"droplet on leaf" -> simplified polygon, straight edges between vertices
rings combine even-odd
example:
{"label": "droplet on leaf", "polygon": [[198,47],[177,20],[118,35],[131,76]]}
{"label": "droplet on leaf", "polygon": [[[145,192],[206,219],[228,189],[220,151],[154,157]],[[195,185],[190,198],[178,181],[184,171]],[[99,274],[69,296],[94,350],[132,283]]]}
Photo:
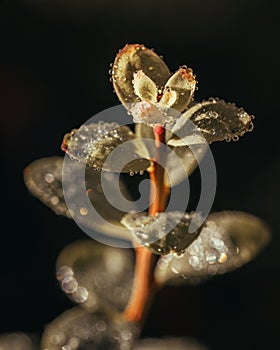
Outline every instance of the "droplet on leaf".
{"label": "droplet on leaf", "polygon": [[[270,237],[270,233],[266,225],[258,218],[252,215],[241,212],[231,211],[224,211],[210,214],[199,236],[186,250],[182,259],[177,259],[171,255],[167,261],[164,257],[160,258],[155,272],[156,280],[160,283],[196,283],[204,280],[216,274],[222,274],[233,270],[243,265],[253,259],[258,252],[266,245]],[[173,272],[175,267],[176,273]]]}
{"label": "droplet on leaf", "polygon": [[193,242],[193,241],[199,234],[202,228],[198,228],[194,233],[190,234],[188,230],[190,224],[195,214],[193,213],[188,214],[188,213],[177,212],[172,212],[159,213],[154,217],[144,213],[131,213],[124,216],[122,220],[123,225],[128,228],[139,243],[140,244],[150,250],[155,254],[165,255],[172,253],[180,253]]}
{"label": "droplet on leaf", "polygon": [[130,104],[138,102],[138,97],[135,93],[133,85],[133,74],[141,70],[158,86],[163,87],[170,75],[170,71],[164,62],[154,51],[147,49],[144,45],[134,44],[127,44],[116,56],[114,63],[114,71],[112,74],[114,88],[118,97],[125,107],[130,108]]}

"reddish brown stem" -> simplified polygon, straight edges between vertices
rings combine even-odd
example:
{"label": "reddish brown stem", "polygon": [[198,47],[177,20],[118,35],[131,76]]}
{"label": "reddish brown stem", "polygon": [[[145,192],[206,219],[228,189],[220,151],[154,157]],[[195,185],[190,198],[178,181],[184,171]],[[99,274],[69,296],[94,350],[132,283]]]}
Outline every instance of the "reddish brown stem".
{"label": "reddish brown stem", "polygon": [[[126,309],[124,312],[124,317],[129,321],[142,322],[153,297],[157,288],[154,278],[154,267],[156,260],[156,256],[150,252],[145,248],[139,247],[135,248],[136,254],[136,264],[133,289],[130,300]],[[164,185],[164,173],[165,153],[161,145],[165,143],[165,129],[161,126],[155,126],[153,130],[155,137],[156,154],[153,160],[153,164],[149,169],[150,179],[152,183],[150,194],[151,202],[149,210],[150,215],[155,216],[156,214],[165,210],[167,201],[169,194],[169,188]]]}

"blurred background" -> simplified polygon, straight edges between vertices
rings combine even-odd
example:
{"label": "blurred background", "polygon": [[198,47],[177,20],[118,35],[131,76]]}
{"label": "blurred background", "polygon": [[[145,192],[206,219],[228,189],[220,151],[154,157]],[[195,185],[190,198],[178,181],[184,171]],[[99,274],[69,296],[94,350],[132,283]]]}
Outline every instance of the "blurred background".
{"label": "blurred background", "polygon": [[217,143],[211,147],[216,161],[218,184],[213,211],[227,209],[243,210],[263,218],[272,229],[272,242],[254,261],[237,271],[214,279],[198,287],[164,288],[156,298],[143,331],[143,336],[184,335],[194,336],[212,349],[262,349],[280,341],[279,304],[280,287],[279,270],[280,229],[279,218],[280,173],[279,152],[279,15],[273,0],[237,0],[233,1],[213,0],[132,1],[124,0],[2,0],[0,6],[1,43],[0,48],[0,91],[1,145],[1,210],[2,214],[0,268],[0,333],[17,330],[40,334],[47,323],[72,305],[59,289],[55,280],[55,260],[60,251],[66,244],[75,240],[87,238],[73,222],[55,215],[29,194],[23,183],[22,171],[31,161],[45,156],[62,155],[60,144],[65,133],[81,124],[94,114],[119,103],[109,80],[108,69],[117,51],[127,43],[143,43],[163,56],[172,72],[184,63],[193,68],[198,78],[199,87],[196,96],[198,100],[212,96],[234,102],[256,116],[254,133],[247,134],[237,143]]}

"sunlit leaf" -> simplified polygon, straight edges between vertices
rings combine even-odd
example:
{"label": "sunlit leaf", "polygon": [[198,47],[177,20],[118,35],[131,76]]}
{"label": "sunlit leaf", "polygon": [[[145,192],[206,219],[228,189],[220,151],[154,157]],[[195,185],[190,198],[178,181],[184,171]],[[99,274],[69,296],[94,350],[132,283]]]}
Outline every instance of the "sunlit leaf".
{"label": "sunlit leaf", "polygon": [[[143,158],[139,158],[140,151],[139,146],[132,142],[135,137],[133,132],[126,126],[120,126],[116,123],[106,123],[100,122],[87,125],[83,125],[78,129],[73,130],[71,133],[65,135],[62,145],[62,149],[68,153],[71,157],[84,163],[96,170],[102,170],[114,172],[132,172],[144,170],[150,166],[150,161]],[[108,157],[112,152],[120,146],[122,146],[119,150],[118,157],[113,156],[109,158]],[[119,168],[119,165],[122,160],[122,156],[124,160],[128,160],[122,169]]]}
{"label": "sunlit leaf", "polygon": [[194,213],[184,213],[176,211],[169,212],[159,213],[155,216],[152,216],[146,213],[132,213],[125,215],[121,221],[123,225],[129,229],[140,245],[144,246],[155,254],[165,255],[171,253],[176,253],[180,254],[196,239],[202,228],[197,229],[195,232],[189,233],[189,227],[191,222],[195,215]]}
{"label": "sunlit leaf", "polygon": [[132,113],[134,123],[143,123],[152,126],[160,125],[164,126],[168,124],[172,125],[179,116],[179,112],[176,110],[163,105],[150,103],[149,101],[141,101],[134,104],[131,108],[131,115]]}
{"label": "sunlit leaf", "polygon": [[63,291],[75,302],[87,308],[94,308],[102,304],[111,308],[122,310],[126,305],[130,295],[133,276],[133,261],[130,249],[120,249],[101,244],[91,240],[85,240],[72,243],[64,248],[58,257],[56,265],[57,271],[57,278]]}
{"label": "sunlit leaf", "polygon": [[160,283],[194,283],[199,282],[214,275],[226,273],[239,267],[252,260],[267,243],[269,241],[270,233],[266,225],[258,218],[252,215],[241,212],[233,211],[224,211],[210,214],[198,238],[186,249],[185,253],[180,256],[170,255],[161,258],[158,262],[155,272],[156,280]]}
{"label": "sunlit leaf", "polygon": [[[67,193],[68,203],[66,204],[63,192],[62,179],[63,164],[64,158],[60,157],[47,157],[35,161],[25,168],[24,173],[24,178],[26,185],[32,194],[53,210],[57,214],[61,214],[69,218],[74,217],[76,221],[95,231],[107,234],[107,235],[124,239],[131,240],[131,233],[120,224],[121,219],[125,213],[114,206],[110,203],[104,194],[101,183],[101,172],[88,168],[77,162],[69,160],[64,168],[64,176],[71,182],[67,188]],[[91,205],[104,220],[92,220],[88,214]],[[123,183],[119,180],[118,183],[121,193],[126,199],[131,199]],[[111,180],[116,175],[109,173],[105,175],[109,189],[116,183]],[[88,198],[90,207],[83,206],[83,198]],[[108,221],[112,226],[105,225]]]}
{"label": "sunlit leaf", "polygon": [[62,173],[63,157],[48,157],[37,160],[33,162],[28,166],[24,170],[24,179],[25,183],[29,190],[33,195],[41,200],[44,204],[52,209],[56,214],[65,216],[71,219],[71,215],[68,209],[64,199],[62,184]]}
{"label": "sunlit leaf", "polygon": [[[236,107],[234,103],[226,103],[225,101],[216,99],[211,99],[201,103],[194,104],[184,113],[178,119],[172,130],[178,137],[173,140],[169,140],[168,144],[174,146],[179,146],[188,143],[188,139],[190,136],[202,134],[208,143],[225,140],[229,141],[232,140],[236,141],[245,133],[252,130],[253,126],[252,119],[254,118],[251,116],[241,108]],[[197,133],[195,128],[190,128],[190,124],[189,121],[192,121],[197,128]]]}
{"label": "sunlit leaf", "polygon": [[79,307],[75,307],[66,311],[49,324],[47,326],[43,334],[41,344],[41,349],[56,350],[67,349],[84,350],[127,350],[131,349],[133,343],[139,332],[138,327],[133,323],[129,323],[124,320],[120,314],[99,309],[92,312]]}
{"label": "sunlit leaf", "polygon": [[186,67],[182,67],[170,77],[165,86],[165,89],[160,101],[159,104],[164,106],[164,105],[170,108],[173,108],[181,112],[185,110],[190,102],[193,96],[195,90],[196,84],[195,76],[193,74],[192,69]]}
{"label": "sunlit leaf", "polygon": [[121,102],[129,109],[129,104],[134,103],[139,101],[139,97],[135,93],[132,81],[133,81],[133,74],[140,70],[144,72],[159,88],[163,87],[170,75],[169,69],[164,62],[154,51],[147,49],[144,45],[134,44],[127,44],[124,48],[120,50],[116,57],[112,67],[112,79],[115,91]]}
{"label": "sunlit leaf", "polygon": [[156,103],[157,102],[157,98],[158,92],[156,84],[141,70],[140,70],[136,73],[134,73],[133,86],[136,94],[141,100],[148,101],[152,103]]}

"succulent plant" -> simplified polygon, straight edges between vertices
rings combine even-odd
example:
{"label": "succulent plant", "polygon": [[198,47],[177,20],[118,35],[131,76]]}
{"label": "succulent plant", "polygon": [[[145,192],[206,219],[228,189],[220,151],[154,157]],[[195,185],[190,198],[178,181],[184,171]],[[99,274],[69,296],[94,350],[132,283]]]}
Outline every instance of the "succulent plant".
{"label": "succulent plant", "polygon": [[[129,44],[118,52],[112,66],[111,79],[118,98],[131,117],[130,126],[110,121],[89,122],[65,135],[61,147],[66,153],[66,157],[51,157],[37,160],[24,169],[25,183],[32,194],[37,197],[57,214],[72,218],[83,227],[115,239],[119,239],[135,250],[135,262],[131,250],[99,244],[93,240],[72,243],[63,250],[57,260],[57,280],[65,294],[78,305],[64,313],[46,327],[41,344],[41,350],[110,349],[169,349],[204,349],[204,347],[186,339],[148,340],[137,340],[152,298],[158,289],[167,284],[199,283],[216,275],[232,271],[253,259],[269,241],[270,233],[265,223],[253,215],[237,211],[223,211],[205,215],[197,210],[187,213],[183,210],[169,209],[173,189],[188,178],[200,164],[212,142],[237,140],[247,132],[253,130],[253,116],[233,104],[214,98],[199,102],[194,101],[196,78],[191,68],[182,65],[173,75],[160,56],[143,45]],[[136,206],[129,210],[121,209],[114,195],[117,182],[121,193],[131,203],[132,199],[126,186],[126,173],[144,175],[149,178],[150,202],[146,210],[138,210]],[[92,206],[101,218],[93,220],[90,214]],[[107,196],[109,191],[112,195],[109,201]],[[29,349],[22,345],[21,350]]]}

